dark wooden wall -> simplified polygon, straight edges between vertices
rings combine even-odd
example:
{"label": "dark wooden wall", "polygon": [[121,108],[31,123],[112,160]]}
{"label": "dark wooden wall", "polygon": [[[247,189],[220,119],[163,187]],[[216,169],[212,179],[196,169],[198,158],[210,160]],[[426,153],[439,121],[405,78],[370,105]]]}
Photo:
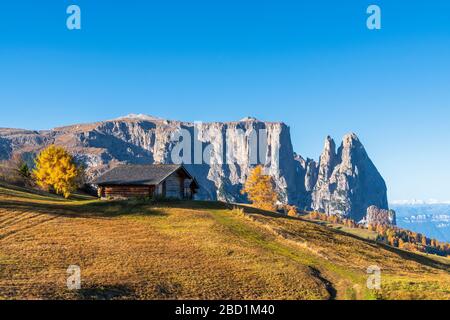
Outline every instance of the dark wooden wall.
{"label": "dark wooden wall", "polygon": [[135,186],[118,185],[114,186],[103,186],[101,197],[106,198],[131,198],[148,197],[152,196],[155,188],[154,186]]}
{"label": "dark wooden wall", "polygon": [[164,196],[168,198],[182,199],[183,197],[183,190],[182,186],[184,181],[184,177],[179,175],[178,172],[175,173],[166,178],[165,183],[165,192]]}
{"label": "dark wooden wall", "polygon": [[162,197],[176,199],[192,199],[195,190],[191,186],[193,181],[182,171],[180,170],[173,173],[157,186],[121,185],[113,185],[99,186],[99,197],[104,198],[120,199],[124,198],[128,199],[132,198],[151,197]]}

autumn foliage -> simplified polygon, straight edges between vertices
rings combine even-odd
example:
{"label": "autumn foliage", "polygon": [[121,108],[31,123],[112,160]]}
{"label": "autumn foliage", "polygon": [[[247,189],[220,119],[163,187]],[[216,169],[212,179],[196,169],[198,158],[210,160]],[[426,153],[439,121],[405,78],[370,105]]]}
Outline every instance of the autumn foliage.
{"label": "autumn foliage", "polygon": [[80,175],[80,171],[74,161],[73,158],[64,148],[52,145],[41,152],[35,161],[36,167],[33,172],[33,176],[38,186],[46,190],[63,196],[67,198],[77,189],[77,181]]}
{"label": "autumn foliage", "polygon": [[317,212],[312,212],[308,215],[310,219],[323,221],[335,224],[343,225],[350,228],[363,228],[363,226],[362,225],[358,225],[353,219],[343,218],[340,217],[336,215],[328,215],[323,213]]}
{"label": "autumn foliage", "polygon": [[366,228],[370,231],[377,232],[377,242],[385,243],[391,246],[410,251],[420,252],[439,255],[442,256],[450,256],[450,244],[440,242],[434,239],[430,239],[419,233],[389,225],[383,224],[370,224],[366,226],[362,224],[358,224],[353,219],[342,218],[335,215],[329,215],[318,212],[312,212],[308,215],[310,219],[323,221],[335,224],[343,225],[350,228],[359,228],[364,229]]}
{"label": "autumn foliage", "polygon": [[405,250],[414,251],[445,256],[450,256],[450,244],[439,241],[435,239],[431,239],[422,234],[393,226],[383,225],[378,224],[369,226],[372,230],[377,232],[378,236],[378,240],[385,243]]}
{"label": "autumn foliage", "polygon": [[249,199],[255,207],[265,210],[274,211],[276,210],[276,204],[278,197],[276,192],[274,189],[274,184],[272,178],[268,175],[264,175],[262,166],[258,166],[253,169],[248,178],[241,192],[243,194],[247,194]]}
{"label": "autumn foliage", "polygon": [[293,217],[298,217],[298,210],[296,206],[289,205],[285,205],[285,212],[286,212],[288,216]]}

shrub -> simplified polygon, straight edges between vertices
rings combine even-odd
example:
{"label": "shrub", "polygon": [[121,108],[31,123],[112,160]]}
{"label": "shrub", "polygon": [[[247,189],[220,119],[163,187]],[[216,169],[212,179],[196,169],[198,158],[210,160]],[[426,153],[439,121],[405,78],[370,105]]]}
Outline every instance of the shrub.
{"label": "shrub", "polygon": [[245,216],[245,213],[244,208],[235,206],[232,211],[235,214],[239,216]]}
{"label": "shrub", "polygon": [[4,181],[8,183],[17,185],[22,186],[27,186],[31,185],[31,173],[28,164],[24,160],[22,154],[16,153],[8,160],[0,162],[0,180]]}
{"label": "shrub", "polygon": [[288,205],[286,205],[286,211],[288,216],[293,217],[298,217],[298,214],[297,207]]}

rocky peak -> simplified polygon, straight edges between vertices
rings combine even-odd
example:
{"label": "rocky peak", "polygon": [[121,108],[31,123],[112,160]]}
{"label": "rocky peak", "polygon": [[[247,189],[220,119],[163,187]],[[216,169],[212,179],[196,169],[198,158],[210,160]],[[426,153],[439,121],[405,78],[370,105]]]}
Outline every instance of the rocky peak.
{"label": "rocky peak", "polygon": [[361,143],[359,139],[355,133],[349,133],[345,135],[344,135],[342,144],[343,144],[344,147],[350,148],[354,145],[362,146],[361,145]]}
{"label": "rocky peak", "polygon": [[157,117],[149,115],[143,114],[136,114],[132,113],[125,116],[120,117],[114,120],[118,121],[123,120],[131,120],[150,121],[163,121],[164,119]]}
{"label": "rocky peak", "polygon": [[322,155],[326,155],[330,154],[331,155],[335,155],[336,146],[335,142],[333,138],[329,136],[327,136],[324,143],[324,147]]}
{"label": "rocky peak", "polygon": [[367,226],[371,224],[372,225],[396,225],[396,214],[394,210],[389,210],[381,209],[376,206],[373,205],[368,208],[367,209],[367,215],[362,221],[358,222]]}
{"label": "rocky peak", "polygon": [[[301,156],[295,153],[294,154],[294,159],[298,162],[299,166],[298,171],[300,178],[304,185],[306,192],[311,192],[316,184],[317,182],[319,169],[318,164],[315,160],[308,158],[306,160]],[[306,202],[306,207],[308,207],[310,203],[310,200]]]}
{"label": "rocky peak", "polygon": [[342,143],[338,150],[338,156],[342,162],[342,166],[350,170],[353,170],[354,161],[352,160],[357,159],[365,161],[368,160],[368,157],[364,147],[357,136],[353,133],[349,133],[344,136]]}
{"label": "rocky peak", "polygon": [[331,215],[334,214],[352,218],[358,221],[365,217],[367,208],[374,205],[381,209],[388,209],[387,196],[387,189],[383,179],[368,156],[363,145],[353,132],[344,136],[342,143],[336,155],[334,153],[335,145],[331,138],[327,137],[325,144],[324,151],[320,159],[318,179],[317,183],[312,193],[312,208],[316,210],[324,212]]}
{"label": "rocky peak", "polygon": [[350,157],[358,153],[359,154],[364,154],[366,153],[364,147],[357,136],[353,133],[350,133],[345,135],[337,153],[338,153],[339,157]]}
{"label": "rocky peak", "polygon": [[320,157],[319,164],[319,178],[323,180],[328,180],[331,175],[335,166],[337,158],[336,149],[336,145],[333,139],[328,135],[325,141],[323,152]]}
{"label": "rocky peak", "polygon": [[258,119],[254,117],[253,117],[250,116],[246,117],[240,120],[240,122],[256,122],[260,121]]}

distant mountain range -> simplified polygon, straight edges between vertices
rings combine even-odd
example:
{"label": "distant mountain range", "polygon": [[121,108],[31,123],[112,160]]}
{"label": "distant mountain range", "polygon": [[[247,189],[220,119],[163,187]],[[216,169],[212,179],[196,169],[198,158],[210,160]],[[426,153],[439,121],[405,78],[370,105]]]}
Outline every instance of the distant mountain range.
{"label": "distant mountain range", "polygon": [[[251,117],[233,122],[219,122],[203,123],[200,127],[194,123],[168,120],[146,115],[131,114],[117,119],[88,124],[81,124],[41,131],[14,129],[0,129],[0,160],[8,160],[16,153],[20,153],[30,160],[41,150],[51,144],[61,145],[73,153],[77,160],[85,165],[88,176],[92,178],[121,163],[139,164],[164,163],[174,163],[171,156],[178,145],[172,138],[188,131],[195,139],[183,153],[190,161],[193,156],[189,152],[200,146],[200,153],[207,153],[212,162],[187,166],[197,178],[202,188],[200,194],[202,198],[215,200],[240,201],[246,200],[239,192],[253,165],[252,138],[258,132],[264,132],[256,139],[267,141],[265,148],[258,147],[258,164],[263,164],[267,173],[273,177],[282,202],[296,205],[301,209],[311,209],[350,218],[359,221],[365,217],[367,208],[373,205],[381,209],[388,209],[387,190],[384,180],[370,159],[364,147],[357,136],[352,133],[345,136],[338,148],[331,137],[326,137],[324,149],[319,161],[304,158],[294,153],[289,127],[281,122],[263,122]],[[219,160],[224,152],[224,145],[232,148],[235,162],[231,163],[224,163]]]}
{"label": "distant mountain range", "polygon": [[390,202],[390,204],[395,205],[438,205],[442,204],[446,205],[450,205],[450,201],[442,201],[434,199],[423,200],[413,199],[411,200],[395,200]]}
{"label": "distant mountain range", "polygon": [[397,222],[398,226],[407,229],[424,234],[430,238],[434,238],[440,241],[450,242],[450,204],[442,203],[416,203],[414,204],[391,204],[391,208],[395,210],[397,215]]}

